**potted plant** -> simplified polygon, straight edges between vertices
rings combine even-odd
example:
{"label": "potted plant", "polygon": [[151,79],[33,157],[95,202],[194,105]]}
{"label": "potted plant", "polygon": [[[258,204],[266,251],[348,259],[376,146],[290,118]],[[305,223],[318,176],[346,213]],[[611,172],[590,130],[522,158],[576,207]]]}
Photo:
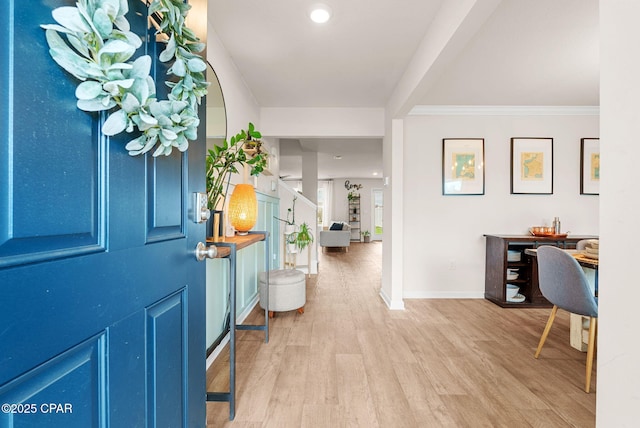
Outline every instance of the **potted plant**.
{"label": "potted plant", "polygon": [[[260,174],[266,165],[266,154],[257,154],[253,157],[248,157],[243,148],[244,143],[248,140],[254,141],[261,136],[255,129],[253,124],[249,122],[248,131],[243,130],[221,145],[216,145],[208,151],[206,158],[206,182],[208,209],[212,211],[208,225],[207,236],[224,236],[224,224],[222,211],[229,186],[232,173],[238,173],[238,167],[249,165],[251,169],[250,174],[256,176]],[[216,215],[219,226],[217,231],[212,230],[215,223]]]}
{"label": "potted plant", "polygon": [[314,239],[309,226],[305,221],[300,226],[295,239],[296,245],[301,251],[312,243],[313,243]]}
{"label": "potted plant", "polygon": [[209,149],[206,158],[206,182],[208,201],[208,209],[213,210],[222,208],[224,200],[228,191],[231,173],[238,173],[238,167],[247,165],[251,166],[251,175],[256,176],[261,173],[266,165],[266,156],[262,153],[249,158],[243,148],[244,143],[248,140],[255,141],[256,136],[260,136],[259,132],[255,131],[253,123],[249,123],[249,131],[243,130],[234,136],[227,142],[227,140],[220,146],[215,146],[211,149]]}
{"label": "potted plant", "polygon": [[364,231],[360,233],[363,237],[364,244],[365,243],[369,243],[370,241],[370,232],[367,230]]}
{"label": "potted plant", "polygon": [[[287,214],[285,219],[274,217],[285,224],[284,232],[284,236],[286,248],[286,252],[287,256],[292,256],[297,253],[296,237],[297,237],[295,221],[295,204],[298,197],[294,197],[292,203],[292,207],[287,209]],[[295,265],[295,261],[291,263]]]}
{"label": "potted plant", "polygon": [[287,209],[287,214],[286,219],[278,218],[280,217],[275,217],[276,219],[285,223],[285,229],[284,234],[289,235],[295,232],[295,204],[298,197],[294,197],[292,203],[292,207]]}
{"label": "potted plant", "polygon": [[266,159],[267,153],[263,151],[262,143],[260,139],[262,137],[260,132],[255,130],[254,124],[249,123],[247,131],[246,130],[247,137],[243,144],[243,149],[245,153],[251,157],[254,157],[258,155],[263,155]]}

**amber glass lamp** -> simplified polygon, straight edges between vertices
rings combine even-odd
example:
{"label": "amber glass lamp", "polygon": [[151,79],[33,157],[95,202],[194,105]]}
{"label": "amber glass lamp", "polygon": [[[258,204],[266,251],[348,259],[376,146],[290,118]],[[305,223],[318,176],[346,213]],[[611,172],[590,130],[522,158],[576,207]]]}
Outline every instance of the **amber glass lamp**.
{"label": "amber glass lamp", "polygon": [[249,230],[255,225],[257,216],[257,201],[255,191],[252,185],[248,184],[237,184],[230,198],[228,210],[229,220],[231,224],[240,235],[246,235]]}

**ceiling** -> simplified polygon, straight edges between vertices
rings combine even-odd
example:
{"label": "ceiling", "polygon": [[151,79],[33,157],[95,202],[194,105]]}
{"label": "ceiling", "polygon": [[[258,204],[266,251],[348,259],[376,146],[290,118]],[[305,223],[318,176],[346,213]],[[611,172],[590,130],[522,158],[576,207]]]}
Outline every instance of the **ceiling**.
{"label": "ceiling", "polygon": [[351,138],[347,139],[327,138],[314,138],[312,139],[280,139],[280,176],[288,180],[295,180],[301,178],[303,152],[317,152],[318,174],[318,179],[351,178],[382,178],[382,140],[373,138]]}
{"label": "ceiling", "polygon": [[[306,17],[313,0],[235,0],[231,1],[209,1],[209,20],[261,107],[385,107],[431,26],[439,25],[438,11],[444,0],[325,0],[334,13],[328,24],[315,24]],[[424,70],[430,83],[414,98],[416,105],[598,106],[599,102],[598,0],[542,0],[530,1],[508,0],[476,0],[475,3],[485,3],[492,12],[474,27],[473,33],[465,36],[461,26],[458,32],[466,43],[439,56],[445,60],[431,70]],[[382,141],[375,139],[308,139],[281,141],[280,175],[300,176],[300,152],[312,150],[318,152],[319,178],[347,177],[366,178],[382,168]],[[342,163],[333,159],[334,155],[343,155]]]}

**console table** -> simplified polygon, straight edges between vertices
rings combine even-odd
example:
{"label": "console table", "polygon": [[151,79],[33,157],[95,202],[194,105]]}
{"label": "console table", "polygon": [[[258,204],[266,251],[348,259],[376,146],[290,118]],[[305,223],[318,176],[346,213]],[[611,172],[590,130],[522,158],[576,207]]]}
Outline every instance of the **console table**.
{"label": "console table", "polygon": [[[565,249],[575,249],[577,242],[584,239],[597,239],[597,236],[581,236],[573,235],[561,238],[549,237],[540,237],[528,235],[492,235],[486,234],[486,241],[485,292],[485,298],[502,307],[551,307],[550,303],[544,298],[538,287],[537,270],[532,264],[531,258],[525,255],[525,250],[535,248],[544,245],[552,245]],[[510,302],[506,300],[506,286],[510,283],[518,286],[521,294],[525,296],[525,301],[520,303]],[[507,271],[510,268],[518,269],[519,275],[516,280],[507,280]],[[508,250],[519,252],[521,256],[519,261],[508,261]]]}
{"label": "console table", "polygon": [[229,402],[229,420],[233,420],[235,416],[236,376],[236,330],[260,330],[265,332],[265,343],[268,343],[269,337],[269,322],[268,311],[265,311],[265,320],[263,325],[256,325],[236,324],[236,279],[237,275],[236,268],[236,259],[237,251],[241,249],[262,241],[265,241],[265,268],[267,284],[266,303],[266,307],[268,307],[269,262],[269,232],[265,231],[250,232],[248,235],[237,235],[233,237],[227,237],[224,242],[215,242],[207,241],[218,248],[217,257],[229,259],[230,268],[230,338],[229,342],[230,364],[229,391],[221,392],[207,392],[206,401],[225,402]]}

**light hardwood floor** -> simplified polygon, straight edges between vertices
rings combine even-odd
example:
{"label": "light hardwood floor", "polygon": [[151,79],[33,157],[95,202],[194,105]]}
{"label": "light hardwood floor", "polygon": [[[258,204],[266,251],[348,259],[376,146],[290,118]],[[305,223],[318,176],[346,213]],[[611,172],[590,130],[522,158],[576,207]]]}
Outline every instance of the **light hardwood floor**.
{"label": "light hardwood floor", "polygon": [[[272,320],[269,343],[265,345],[261,331],[240,331],[238,335],[237,358],[237,404],[235,421],[228,421],[228,403],[207,403],[207,427],[529,427],[595,427],[595,372],[592,381],[592,394],[585,394],[583,387],[586,355],[569,347],[569,315],[561,310],[538,361],[533,356],[549,313],[549,309],[503,309],[483,299],[405,300],[406,311],[389,311],[380,297],[382,243],[352,244],[348,253],[326,252],[320,256],[320,273],[307,281],[307,304],[303,315],[296,312],[280,313]],[[228,353],[223,352],[207,372],[208,390],[228,390]],[[260,323],[264,313],[257,306],[246,323]]]}

